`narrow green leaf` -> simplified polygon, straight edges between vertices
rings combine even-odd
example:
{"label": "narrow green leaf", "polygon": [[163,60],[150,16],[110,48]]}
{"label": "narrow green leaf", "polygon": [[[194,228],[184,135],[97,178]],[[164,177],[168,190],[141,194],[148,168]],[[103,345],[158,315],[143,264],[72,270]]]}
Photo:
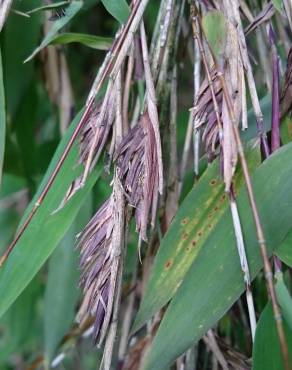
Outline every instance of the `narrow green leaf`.
{"label": "narrow green leaf", "polygon": [[290,328],[291,331],[292,329],[292,299],[287,288],[283,279],[283,274],[281,273],[277,273],[276,276],[276,280],[275,289],[279,304],[280,304],[283,316],[285,319]]}
{"label": "narrow green leaf", "polygon": [[[239,297],[245,288],[237,250],[230,211],[228,209],[223,217],[204,244],[201,250],[185,277],[183,282],[169,306],[156,335],[147,358],[145,370],[160,370],[164,369],[189,347],[202,337],[205,332],[217,322]],[[261,219],[264,228],[269,254],[278,246],[292,226],[292,192],[291,188],[292,174],[292,144],[288,144],[280,149],[267,160],[256,170],[252,180]],[[248,202],[248,198],[244,188],[238,195],[238,205],[251,275],[253,279],[262,267],[262,260],[259,252],[254,223]]]}
{"label": "narrow green leaf", "polygon": [[[99,176],[99,171],[93,171],[89,177],[85,186],[73,196],[71,200],[62,209],[57,212],[53,213],[59,206],[71,183],[82,172],[82,167],[76,165],[78,162],[78,144],[75,143],[69,153],[63,165],[47,195],[27,228],[13,250],[5,264],[0,270],[0,316],[3,314],[28,284],[44,263],[56,247],[72,223],[76,215],[87,195]],[[68,131],[59,145],[36,195],[27,209],[23,217],[22,222],[32,208],[45,185],[50,175],[58,162],[69,139],[80,118],[80,113],[72,123]]]}
{"label": "narrow green leaf", "polygon": [[94,35],[78,33],[61,33],[63,34],[58,34],[54,36],[51,40],[49,44],[61,44],[76,43],[80,43],[91,48],[101,50],[108,50],[111,46],[113,40],[112,38],[96,36]]}
{"label": "narrow green leaf", "polygon": [[26,12],[28,14],[32,14],[36,12],[50,10],[55,9],[66,6],[71,3],[69,2],[71,1],[66,0],[68,1],[62,1],[45,5],[38,7],[35,8]]}
{"label": "narrow green leaf", "polygon": [[130,9],[126,1],[124,0],[102,0],[102,2],[104,6],[110,14],[122,24],[126,23],[127,20],[130,13]]}
{"label": "narrow green leaf", "polygon": [[70,4],[66,9],[66,12],[64,16],[59,19],[55,21],[52,27],[45,37],[42,42],[33,52],[24,62],[25,63],[29,61],[42,49],[47,46],[48,46],[51,41],[55,36],[59,30],[65,26],[77,13],[81,8],[83,4],[83,1],[81,1],[73,0]]}
{"label": "narrow green leaf", "polygon": [[[184,200],[161,244],[155,260],[151,275],[146,287],[145,292],[134,326],[135,331],[144,324],[164,305],[172,298],[183,280],[185,275],[202,247],[217,224],[225,214],[228,204],[228,200],[224,190],[224,186],[219,174],[218,162],[214,162],[206,171],[198,183],[192,190]],[[247,160],[252,171],[261,163],[260,153],[257,147],[247,151]],[[238,170],[235,177],[235,188],[239,189],[243,183],[242,173]]]}
{"label": "narrow green leaf", "polygon": [[202,21],[202,25],[204,32],[212,50],[216,57],[220,57],[225,47],[227,36],[227,26],[226,22],[225,17],[222,12],[215,10],[207,12],[205,16],[203,16]]}
{"label": "narrow green leaf", "polygon": [[0,50],[0,185],[1,187],[2,177],[3,161],[4,157],[5,139],[6,123],[5,102],[4,90],[3,73],[2,62],[1,47]]}
{"label": "narrow green leaf", "polygon": [[[260,317],[260,319],[257,325],[254,347],[253,348],[253,370],[285,370],[283,363],[275,322],[273,315],[272,305],[268,303],[265,308]],[[283,323],[287,341],[290,352],[290,358],[292,362],[292,355],[291,351],[292,345],[292,331],[288,327],[285,321]]]}
{"label": "narrow green leaf", "polygon": [[76,236],[89,220],[91,213],[91,206],[92,200],[90,195],[80,210],[74,222],[69,229],[59,245],[50,258],[47,284],[45,296],[44,333],[45,361],[49,365],[61,340],[72,325],[75,312],[75,305],[79,295],[78,283],[80,272],[78,266],[78,252],[76,249]]}

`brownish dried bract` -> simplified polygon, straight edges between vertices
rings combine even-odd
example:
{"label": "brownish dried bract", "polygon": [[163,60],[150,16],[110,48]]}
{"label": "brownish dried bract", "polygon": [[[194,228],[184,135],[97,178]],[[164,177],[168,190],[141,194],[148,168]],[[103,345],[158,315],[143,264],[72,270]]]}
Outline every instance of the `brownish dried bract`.
{"label": "brownish dried bract", "polygon": [[289,112],[291,112],[292,104],[292,48],[291,48],[288,55],[287,64],[285,75],[284,85],[282,91],[281,97],[280,99],[281,117],[283,117]]}
{"label": "brownish dried bract", "polygon": [[[211,162],[219,152],[216,150],[219,143],[219,129],[216,115],[213,102],[212,95],[207,77],[203,82],[198,93],[194,109],[194,125],[195,129],[202,129],[202,138],[205,143],[205,146],[208,158]],[[212,75],[212,80],[217,102],[220,110],[219,114],[221,118],[222,110],[222,89],[216,71],[213,69],[211,73]]]}
{"label": "brownish dried bract", "polygon": [[158,165],[156,143],[153,127],[147,111],[141,118],[139,123],[133,128],[129,132],[120,145],[116,154],[115,158],[117,162],[118,175],[123,186],[129,204],[135,208],[136,228],[143,240],[147,241],[147,227],[149,219],[149,215],[151,215],[151,224],[154,225],[158,198]]}
{"label": "brownish dried bract", "polygon": [[[100,105],[94,107],[91,111],[88,119],[81,133],[81,136],[79,144],[79,163],[85,165],[89,154],[90,149],[93,143],[93,139],[96,132],[98,129],[98,139],[94,151],[94,159],[91,165],[91,169],[93,168],[97,161],[106,144],[112,125],[113,118],[109,115],[106,116],[104,120],[100,123],[98,122],[98,118],[100,111]],[[82,175],[76,179],[72,182],[65,195],[60,205],[55,212],[59,210],[64,207],[68,200],[80,189],[82,181]]]}

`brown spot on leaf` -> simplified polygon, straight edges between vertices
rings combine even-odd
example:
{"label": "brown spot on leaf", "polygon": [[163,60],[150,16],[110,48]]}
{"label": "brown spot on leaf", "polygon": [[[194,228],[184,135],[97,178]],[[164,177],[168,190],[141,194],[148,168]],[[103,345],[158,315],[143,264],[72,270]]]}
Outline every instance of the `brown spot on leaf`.
{"label": "brown spot on leaf", "polygon": [[209,224],[208,227],[210,230],[212,228],[212,224]]}
{"label": "brown spot on leaf", "polygon": [[214,209],[215,212],[218,211],[219,207],[217,205]]}
{"label": "brown spot on leaf", "polygon": [[220,200],[223,202],[226,198],[226,195],[224,194],[222,195]]}
{"label": "brown spot on leaf", "polygon": [[189,223],[189,218],[187,217],[185,218],[180,222],[182,223],[180,224],[185,225]]}
{"label": "brown spot on leaf", "polygon": [[212,186],[216,184],[218,182],[214,179],[212,179],[209,184]]}
{"label": "brown spot on leaf", "polygon": [[195,247],[197,243],[196,240],[192,240],[192,246]]}
{"label": "brown spot on leaf", "polygon": [[182,238],[184,240],[186,240],[188,238],[189,234],[187,233],[183,233]]}
{"label": "brown spot on leaf", "polygon": [[169,260],[165,263],[165,268],[167,269],[171,267],[173,263],[173,260],[171,259]]}
{"label": "brown spot on leaf", "polygon": [[202,231],[199,231],[197,235],[200,237],[203,235]]}

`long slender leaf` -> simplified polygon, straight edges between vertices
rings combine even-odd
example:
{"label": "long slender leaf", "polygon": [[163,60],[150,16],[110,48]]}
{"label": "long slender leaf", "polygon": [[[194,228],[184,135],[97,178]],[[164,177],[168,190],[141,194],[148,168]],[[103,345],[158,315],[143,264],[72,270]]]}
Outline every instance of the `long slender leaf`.
{"label": "long slender leaf", "polygon": [[66,1],[62,1],[54,3],[41,6],[34,8],[26,12],[28,14],[32,14],[36,12],[49,10],[54,9],[61,7],[63,7],[69,4],[70,2],[67,0]]}
{"label": "long slender leaf", "polygon": [[[43,202],[27,228],[13,250],[4,266],[0,270],[0,316],[3,314],[28,284],[44,263],[58,244],[72,223],[77,213],[90,190],[98,178],[99,172],[93,171],[86,184],[62,209],[55,213],[53,213],[58,207],[72,181],[80,174],[82,170],[81,166],[77,166],[78,158],[78,146],[77,142],[72,148],[54,182]],[[36,195],[27,209],[23,218],[23,221],[36,201],[40,193],[57,163],[80,117],[80,113],[72,123],[68,131],[62,140],[54,156]]]}
{"label": "long slender leaf", "polygon": [[78,12],[81,8],[83,4],[83,1],[81,1],[73,0],[70,4],[66,9],[66,12],[64,16],[59,19],[55,21],[51,29],[45,37],[42,42],[24,62],[25,63],[29,61],[42,49],[47,46],[48,46],[51,41],[55,36],[59,30],[65,26]]}
{"label": "long slender leaf", "polygon": [[[172,298],[183,280],[185,275],[204,244],[220,220],[224,217],[228,204],[227,197],[224,191],[224,184],[220,178],[218,164],[217,162],[209,166],[205,173],[197,184],[185,199],[162,242],[157,255],[155,261],[150,279],[146,287],[145,293],[134,326],[135,331],[144,324],[164,305]],[[250,168],[253,170],[260,164],[260,154],[258,148],[254,148],[249,151],[247,155]],[[243,183],[243,179],[241,171],[237,171],[235,178],[235,188],[238,189]]]}
{"label": "long slender leaf", "polygon": [[58,34],[53,37],[49,43],[50,44],[61,44],[76,43],[80,43],[91,48],[101,50],[108,50],[110,47],[112,43],[113,39],[106,37],[102,37],[88,34],[76,33],[61,33],[63,34]]}
{"label": "long slender leaf", "polygon": [[[157,333],[150,350],[144,370],[162,370],[172,363],[177,357],[198,340],[208,329],[214,325],[241,295],[245,287],[238,257],[230,212],[226,211],[225,215],[215,228],[204,244],[201,250],[185,277],[176,295],[170,304]],[[291,184],[292,178],[292,144],[288,144],[276,152],[257,169],[252,179],[259,211],[264,228],[269,253],[278,246],[292,226],[292,210],[291,206],[292,198]],[[262,267],[262,262],[259,251],[254,224],[250,209],[246,206],[249,201],[245,190],[238,195],[238,203],[251,275],[253,279]]]}
{"label": "long slender leaf", "polygon": [[[254,346],[253,351],[253,370],[283,370],[285,369],[282,358],[275,322],[273,315],[272,307],[270,303],[268,303],[261,315],[260,319],[257,326]],[[288,327],[285,321],[283,323],[288,344],[288,348],[292,349],[292,331]],[[290,355],[292,361],[292,352]]]}

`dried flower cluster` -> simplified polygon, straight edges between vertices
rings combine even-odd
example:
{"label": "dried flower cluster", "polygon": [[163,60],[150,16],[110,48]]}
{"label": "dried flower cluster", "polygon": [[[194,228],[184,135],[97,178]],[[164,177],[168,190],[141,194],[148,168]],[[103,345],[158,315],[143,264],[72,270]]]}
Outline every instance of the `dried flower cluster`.
{"label": "dried flower cluster", "polygon": [[[117,275],[112,269],[116,254],[116,249],[113,240],[117,238],[116,225],[116,215],[119,211],[116,199],[115,188],[110,198],[103,204],[83,230],[78,239],[78,244],[81,251],[81,257],[80,266],[82,270],[81,284],[85,293],[83,302],[78,315],[78,321],[84,321],[89,314],[95,318],[94,329],[94,341],[101,343],[107,331],[111,316]],[[117,177],[114,178],[114,188],[117,181],[122,184],[127,203],[135,209],[136,227],[141,239],[147,240],[147,228],[150,214],[152,224],[154,223],[158,198],[158,170],[154,131],[147,110],[142,116],[138,124],[131,129],[121,143],[115,156]]]}
{"label": "dried flower cluster", "polygon": [[[208,80],[206,78],[202,84],[198,93],[195,104],[194,111],[194,128],[197,130],[202,130],[202,138],[205,144],[206,152],[208,156],[209,161],[212,161],[218,154],[217,148],[220,142],[219,131],[219,126],[217,121],[217,117],[216,113],[214,109],[214,105],[211,91]],[[219,115],[221,118],[222,112],[222,96],[223,96],[220,82],[217,76],[217,72],[214,68],[211,73],[213,85],[214,90],[217,102],[220,109]]]}
{"label": "dried flower cluster", "polygon": [[129,205],[135,208],[136,228],[139,233],[141,238],[145,241],[147,240],[147,229],[149,214],[151,214],[151,223],[154,227],[158,197],[158,166],[156,146],[154,131],[147,110],[141,118],[139,123],[129,132],[119,147],[116,155],[118,174],[125,191]]}

